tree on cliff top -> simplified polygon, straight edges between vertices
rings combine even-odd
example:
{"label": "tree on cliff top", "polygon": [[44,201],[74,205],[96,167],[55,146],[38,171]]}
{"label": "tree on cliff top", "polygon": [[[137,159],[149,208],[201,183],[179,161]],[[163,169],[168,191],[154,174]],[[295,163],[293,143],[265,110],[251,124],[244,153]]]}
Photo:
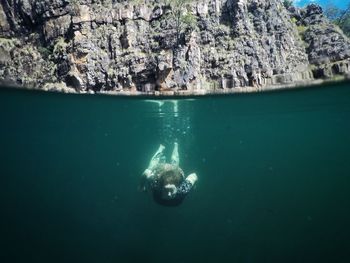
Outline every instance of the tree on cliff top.
{"label": "tree on cliff top", "polygon": [[192,0],[163,0],[163,1],[165,5],[170,7],[170,11],[173,18],[175,22],[175,25],[174,25],[176,32],[177,45],[179,45],[181,41],[181,37],[184,32],[188,29],[193,29],[196,25],[196,21],[197,23],[196,17],[190,13],[189,9],[190,7],[190,3],[194,1]]}
{"label": "tree on cliff top", "polygon": [[350,37],[350,3],[347,8],[343,10],[339,8],[332,4],[328,4],[324,9],[324,13],[327,17],[328,18],[341,28],[346,35]]}
{"label": "tree on cliff top", "polygon": [[289,0],[283,0],[283,5],[286,7],[284,8],[288,8],[287,9],[293,5],[293,1]]}

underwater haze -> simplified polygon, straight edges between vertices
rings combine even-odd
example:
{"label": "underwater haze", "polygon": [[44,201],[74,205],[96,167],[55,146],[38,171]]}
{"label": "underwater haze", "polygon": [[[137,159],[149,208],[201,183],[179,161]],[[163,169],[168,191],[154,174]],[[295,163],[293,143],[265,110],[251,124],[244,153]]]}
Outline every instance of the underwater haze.
{"label": "underwater haze", "polygon": [[[7,89],[0,89],[0,206],[0,262],[90,262],[94,263],[133,262],[171,263],[216,262],[268,263],[275,262],[324,262],[341,263],[350,262],[350,83],[342,83],[314,88],[262,93],[204,97],[191,99],[152,100],[145,98],[80,95],[70,95]],[[195,171],[200,179],[180,207],[164,207],[155,203],[150,195],[138,191],[139,179],[153,154],[162,142],[169,154],[176,140],[179,144],[180,164],[186,175]]]}

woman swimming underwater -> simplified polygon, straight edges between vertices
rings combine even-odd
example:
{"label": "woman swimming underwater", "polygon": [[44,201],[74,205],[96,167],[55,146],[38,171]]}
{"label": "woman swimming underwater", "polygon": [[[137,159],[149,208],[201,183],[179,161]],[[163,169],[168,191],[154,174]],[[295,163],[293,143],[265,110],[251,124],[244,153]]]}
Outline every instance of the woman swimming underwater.
{"label": "woman swimming underwater", "polygon": [[186,196],[192,189],[198,178],[194,172],[185,178],[184,172],[179,166],[178,144],[175,141],[170,163],[167,163],[163,153],[165,148],[163,145],[160,145],[158,150],[153,156],[147,169],[143,172],[142,177],[141,188],[142,190],[151,192],[155,201],[159,204],[166,206],[175,206],[180,205]]}

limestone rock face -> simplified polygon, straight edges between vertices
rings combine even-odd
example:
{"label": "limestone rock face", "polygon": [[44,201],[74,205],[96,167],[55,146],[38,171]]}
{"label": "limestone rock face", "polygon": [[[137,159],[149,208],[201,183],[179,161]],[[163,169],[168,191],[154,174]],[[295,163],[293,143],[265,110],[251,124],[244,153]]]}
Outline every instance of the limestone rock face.
{"label": "limestone rock face", "polygon": [[323,64],[329,62],[334,62],[346,59],[350,57],[350,40],[343,34],[339,28],[332,24],[329,24],[327,20],[323,15],[321,10],[319,6],[313,4],[307,7],[306,13],[304,14],[303,21],[304,25],[308,27],[304,35],[304,39],[307,44],[307,50],[309,55],[309,59],[312,64]]}
{"label": "limestone rock face", "polygon": [[0,80],[29,87],[82,92],[129,91],[151,92],[155,90],[163,91],[184,90],[193,91],[234,90],[254,87],[260,89],[270,85],[279,85],[349,74],[350,43],[348,38],[325,18],[320,7],[313,4],[304,9],[291,8],[287,11],[280,0],[193,0],[186,9],[181,9],[181,20],[176,15],[176,6],[168,4],[163,0],[7,0],[0,2]]}
{"label": "limestone rock face", "polygon": [[292,16],[293,16],[298,18],[297,23],[299,29],[306,48],[306,52],[308,55],[309,62],[314,68],[313,72],[314,77],[319,78],[321,77],[330,78],[337,74],[345,75],[350,70],[349,66],[350,50],[350,41],[336,25],[330,23],[323,14],[321,7],[315,4],[311,4],[303,10],[291,9]]}

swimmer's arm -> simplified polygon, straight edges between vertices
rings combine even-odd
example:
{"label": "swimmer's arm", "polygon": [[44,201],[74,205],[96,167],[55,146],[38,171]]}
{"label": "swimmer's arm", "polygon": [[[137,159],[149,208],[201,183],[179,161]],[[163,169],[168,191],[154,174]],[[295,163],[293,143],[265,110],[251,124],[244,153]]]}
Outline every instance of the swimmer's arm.
{"label": "swimmer's arm", "polygon": [[198,179],[197,175],[194,173],[193,173],[188,176],[187,177],[182,184],[178,187],[176,192],[177,196],[184,196],[188,194],[193,187],[196,182]]}
{"label": "swimmer's arm", "polygon": [[185,180],[185,181],[189,181],[187,182],[191,183],[192,186],[195,184],[198,179],[198,175],[197,177],[196,173],[191,173],[193,174],[188,175]]}
{"label": "swimmer's arm", "polygon": [[154,174],[152,170],[148,169],[146,169],[143,173],[141,177],[140,185],[139,186],[139,190],[143,191],[147,191],[147,187],[149,180],[151,180],[154,176]]}

